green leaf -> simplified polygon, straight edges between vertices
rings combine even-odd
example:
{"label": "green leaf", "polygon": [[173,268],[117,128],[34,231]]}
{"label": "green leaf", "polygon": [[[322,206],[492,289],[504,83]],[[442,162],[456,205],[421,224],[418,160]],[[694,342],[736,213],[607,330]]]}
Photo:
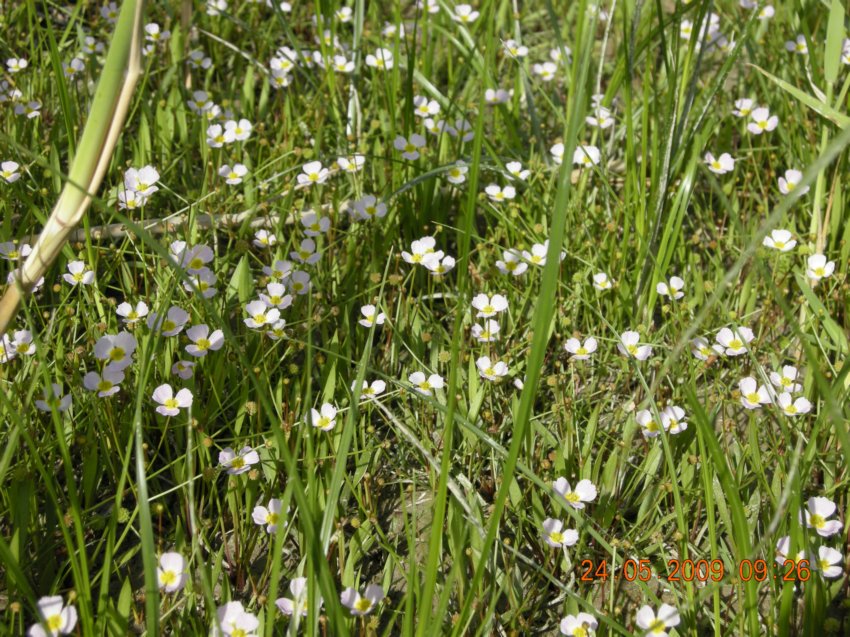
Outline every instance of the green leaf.
{"label": "green leaf", "polygon": [[825,103],[782,80],[756,65],[750,64],[756,69],[777,85],[796,99],[816,112],[823,117],[831,121],[841,128],[845,128],[850,126],[850,117],[847,116],[837,111]]}
{"label": "green leaf", "polygon": [[837,80],[842,52],[844,32],[844,8],[841,0],[832,0],[827,28],[827,36],[824,48],[824,74],[826,81],[830,84],[834,84]]}

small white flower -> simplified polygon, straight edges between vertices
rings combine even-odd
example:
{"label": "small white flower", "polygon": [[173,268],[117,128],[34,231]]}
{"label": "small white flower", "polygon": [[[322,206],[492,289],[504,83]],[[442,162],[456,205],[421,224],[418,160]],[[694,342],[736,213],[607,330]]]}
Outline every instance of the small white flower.
{"label": "small white flower", "polygon": [[573,489],[565,477],[559,477],[553,484],[554,491],[565,500],[568,505],[580,510],[585,508],[585,503],[591,502],[596,499],[598,492],[596,487],[590,480],[586,479],[580,480]]}
{"label": "small white flower", "polygon": [[599,164],[601,156],[599,149],[595,146],[589,145],[579,145],[575,150],[573,156],[573,164],[585,167],[588,167]]}
{"label": "small white flower", "polygon": [[35,406],[41,411],[49,412],[55,407],[60,413],[65,411],[72,405],[72,398],[71,394],[63,394],[60,384],[52,383],[50,387],[44,390],[43,399],[35,400]]}
{"label": "small white flower", "polygon": [[773,131],[777,127],[779,119],[776,115],[771,116],[769,110],[764,107],[760,107],[753,110],[750,115],[752,121],[748,124],[747,128],[752,134],[759,135],[765,132]]}
{"label": "small white flower", "polygon": [[172,552],[167,552],[160,555],[157,571],[157,578],[159,587],[167,593],[173,593],[183,588],[188,580],[188,575],[186,572],[186,560],[180,553]]}
{"label": "small white flower", "polygon": [[360,311],[364,318],[359,319],[358,323],[362,326],[369,328],[375,325],[383,325],[385,321],[385,314],[377,311],[377,309],[374,305],[368,304],[361,307]]}
{"label": "small white flower", "polygon": [[378,48],[374,54],[368,54],[366,57],[366,65],[379,70],[388,70],[392,69],[394,64],[392,52],[385,48]]}
{"label": "small white flower", "polygon": [[436,115],[440,112],[440,107],[436,100],[430,100],[426,97],[416,95],[413,99],[414,115],[424,118],[430,117]]}
{"label": "small white flower", "polygon": [[264,229],[260,229],[255,234],[252,243],[256,246],[262,248],[272,247],[277,244],[277,239],[276,235]]}
{"label": "small white flower", "polygon": [[519,44],[515,41],[510,39],[503,42],[503,49],[508,56],[514,58],[520,58],[528,56],[528,47]]}
{"label": "small white flower", "polygon": [[260,459],[259,454],[249,446],[245,446],[236,453],[232,448],[227,447],[220,451],[218,458],[220,466],[230,475],[238,475],[250,471],[252,465],[259,463]]}
{"label": "small white flower", "polygon": [[771,234],[763,239],[763,245],[770,248],[778,250],[781,252],[787,252],[791,250],[796,246],[797,242],[790,231],[783,229],[778,229],[771,231]]}
{"label": "small white flower", "polygon": [[347,588],[341,593],[340,600],[343,606],[347,607],[352,615],[357,616],[362,616],[370,613],[385,596],[383,589],[379,586],[375,585],[369,585],[362,596],[358,591],[351,587]]}
{"label": "small white flower", "polygon": [[453,15],[451,16],[453,20],[460,23],[467,24],[474,22],[479,16],[479,12],[473,10],[471,6],[467,4],[461,4],[455,6]]}
{"label": "small white flower", "polygon": [[551,518],[546,518],[542,524],[543,536],[544,541],[550,546],[554,548],[563,548],[575,545],[578,541],[579,536],[577,531],[573,529],[563,529],[563,521]]}
{"label": "small white flower", "polygon": [[123,302],[116,307],[116,312],[125,324],[132,324],[136,323],[143,318],[148,315],[149,308],[144,301],[140,301],[134,306],[127,302]]}
{"label": "small white flower", "polygon": [[819,280],[830,276],[834,273],[835,263],[832,261],[827,261],[826,257],[822,254],[815,254],[808,257],[807,264],[807,276],[812,279]]}
{"label": "small white flower", "polygon": [[730,356],[738,356],[744,354],[748,351],[747,346],[754,338],[754,334],[751,329],[744,327],[737,327],[734,331],[729,328],[723,328],[719,330],[716,336],[717,344],[722,347],[722,352]]}
{"label": "small white flower", "polygon": [[485,192],[490,200],[491,202],[500,203],[506,200],[510,200],[514,198],[516,193],[515,188],[509,185],[504,187],[503,188],[496,184],[490,184],[485,188]]}
{"label": "small white flower", "polygon": [[716,174],[722,175],[732,171],[734,168],[735,161],[729,153],[723,153],[716,159],[712,153],[708,152],[704,155],[704,160],[710,171]]}
{"label": "small white flower", "polygon": [[798,370],[793,366],[782,366],[781,372],[771,372],[768,377],[773,385],[782,391],[788,392],[793,394],[802,390],[802,385],[796,382],[798,375]]}
{"label": "small white flower", "polygon": [[532,65],[532,73],[538,76],[542,81],[547,82],[552,81],[555,77],[558,68],[555,63],[546,61],[548,62],[541,63],[536,63]]}
{"label": "small white flower", "polygon": [[417,160],[420,156],[419,150],[425,146],[425,137],[414,132],[409,139],[402,136],[397,136],[393,143],[395,150],[402,151],[402,158],[412,161]]}
{"label": "small white flower", "polygon": [[805,523],[808,528],[814,528],[819,535],[823,537],[829,537],[842,531],[842,524],[840,520],[828,520],[836,511],[836,506],[834,502],[824,497],[810,497],[807,502],[807,506],[805,510]]}
{"label": "small white flower", "polygon": [[603,272],[600,272],[592,275],[593,285],[594,288],[600,291],[607,290],[612,288],[612,281],[608,278],[607,274]]}
{"label": "small white flower", "polygon": [[247,175],[248,171],[247,167],[242,164],[236,163],[232,168],[226,164],[221,166],[219,170],[219,175],[225,178],[227,184],[232,185],[237,185],[241,183],[245,175]]}
{"label": "small white flower", "polygon": [[[502,274],[511,274],[518,277],[527,271],[528,264],[521,253],[514,249],[509,249],[502,252],[502,260],[496,260],[496,266]],[[545,248],[543,258],[545,259]]]}
{"label": "small white flower", "polygon": [[268,501],[268,506],[256,505],[252,512],[252,518],[256,525],[265,526],[266,532],[271,534],[275,532],[280,519],[280,513],[282,509],[282,503],[280,499],[273,498]]}
{"label": "small white flower", "polygon": [[[801,171],[794,169],[785,170],[784,177],[778,177],[778,185],[779,189],[782,194],[790,194],[790,193],[798,190],[797,187],[802,179],[803,175]],[[809,190],[809,186],[799,189],[800,196],[807,193]]]}
{"label": "small white flower", "polygon": [[336,424],[337,407],[329,403],[325,403],[321,405],[320,410],[313,408],[311,410],[311,422],[312,426],[327,432],[332,430]]}
{"label": "small white flower", "polygon": [[507,300],[504,296],[497,294],[490,297],[483,293],[475,296],[472,301],[472,307],[478,311],[476,316],[480,318],[489,318],[508,309],[508,305]]}
{"label": "small white flower", "polygon": [[63,274],[63,279],[72,286],[81,285],[91,285],[95,280],[94,272],[86,268],[86,264],[82,261],[72,261],[67,264],[67,273]]}
{"label": "small white flower", "polygon": [[659,282],[656,287],[656,292],[660,295],[670,297],[676,300],[681,299],[684,295],[683,289],[684,287],[684,280],[677,276],[674,276],[670,278],[669,282]]}
{"label": "small white flower", "polygon": [[643,605],[638,611],[636,615],[636,625],[645,632],[642,634],[653,637],[667,637],[666,628],[671,628],[680,624],[680,616],[676,608],[663,602],[657,613],[648,605]]}
{"label": "small white flower", "polygon": [[5,182],[9,184],[13,183],[19,179],[22,173],[18,172],[20,165],[13,161],[4,161],[0,166],[0,176]]}
{"label": "small white flower", "polygon": [[487,380],[496,381],[506,376],[509,370],[507,364],[502,361],[495,362],[485,355],[477,359],[476,364],[480,376]]}
{"label": "small white flower", "polygon": [[157,412],[165,416],[174,416],[178,415],[181,409],[185,409],[191,406],[193,401],[193,396],[190,390],[186,388],[182,388],[175,395],[171,386],[166,383],[157,387],[154,391],[152,397],[159,405],[156,409]]}
{"label": "small white flower", "polygon": [[812,405],[806,398],[800,397],[794,400],[791,394],[787,392],[783,392],[776,398],[776,403],[786,416],[798,416],[808,413],[811,409]]}
{"label": "small white flower", "polygon": [[468,166],[462,161],[460,160],[448,170],[446,178],[448,182],[457,185],[466,182],[466,175],[468,171]]}
{"label": "small white flower", "polygon": [[320,161],[315,161],[306,163],[302,168],[302,172],[296,176],[297,184],[304,186],[309,186],[315,184],[322,184],[326,182],[330,174],[329,170],[323,167]]}
{"label": "small white flower", "polygon": [[484,322],[484,325],[474,324],[471,329],[472,336],[479,342],[493,342],[497,340],[500,329],[499,323],[494,320],[490,319]]}
{"label": "small white flower", "polygon": [[232,143],[236,141],[242,141],[247,140],[250,136],[253,128],[251,122],[244,118],[237,121],[235,120],[229,120],[225,122],[224,131],[224,141],[227,143]]}
{"label": "small white flower", "polygon": [[444,379],[437,374],[432,374],[426,378],[425,374],[422,372],[412,372],[408,378],[409,382],[413,385],[415,390],[423,395],[430,396],[434,390],[442,389],[444,386]]}
{"label": "small white flower", "polygon": [[640,361],[646,360],[652,354],[652,347],[648,345],[639,345],[640,337],[639,333],[635,331],[626,331],[620,335],[620,341],[617,345],[620,352],[627,357],[632,357]]}
{"label": "small white flower", "polygon": [[806,39],[804,35],[800,34],[796,36],[795,41],[785,41],[785,49],[790,52],[801,55],[808,55],[808,47]]}
{"label": "small white flower", "polygon": [[280,311],[275,307],[270,307],[267,303],[262,300],[256,300],[248,303],[245,308],[248,317],[243,320],[248,327],[254,329],[265,329],[268,325],[276,322],[280,317]]}
{"label": "small white flower", "polygon": [[37,603],[39,622],[28,629],[28,637],[56,637],[60,635],[70,635],[74,630],[78,619],[76,608],[70,604],[66,606],[61,596],[49,596],[40,598]]}
{"label": "small white flower", "polygon": [[739,388],[741,396],[740,400],[742,405],[747,409],[756,409],[765,404],[770,404],[772,401],[770,393],[764,385],[758,387],[756,379],[752,377],[745,377],[739,381]]}
{"label": "small white flower", "polygon": [[[361,400],[371,399],[383,393],[386,389],[386,383],[382,380],[379,379],[374,381],[370,384],[367,380],[364,380],[362,385],[360,394]],[[356,387],[356,381],[353,381],[351,387],[351,391],[354,392]]]}
{"label": "small white flower", "polygon": [[583,344],[578,338],[569,338],[564,345],[564,349],[571,354],[573,359],[578,360],[588,360],[597,349],[598,344],[596,339],[592,337],[588,337]]}

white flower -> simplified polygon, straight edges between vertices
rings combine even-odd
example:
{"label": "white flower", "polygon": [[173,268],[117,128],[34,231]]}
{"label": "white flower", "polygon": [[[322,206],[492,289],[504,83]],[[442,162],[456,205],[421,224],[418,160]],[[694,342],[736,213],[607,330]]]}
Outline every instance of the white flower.
{"label": "white flower", "polygon": [[104,335],[95,343],[94,354],[97,359],[104,361],[108,361],[107,368],[112,371],[117,371],[122,370],[129,366],[132,362],[132,355],[137,347],[137,342],[134,336],[128,332],[123,331],[116,335]]}
{"label": "white flower", "polygon": [[505,53],[510,57],[515,58],[527,57],[528,53],[528,47],[519,44],[515,41],[510,39],[502,42]]}
{"label": "white flower", "polygon": [[124,185],[126,189],[134,191],[143,195],[148,196],[158,191],[156,184],[160,180],[160,175],[156,169],[152,166],[148,165],[139,169],[131,168],[126,171],[124,177]]}
{"label": "white flower", "polygon": [[361,170],[365,163],[365,156],[360,154],[356,154],[348,157],[339,157],[337,160],[337,167],[344,172],[355,174]]}
{"label": "white flower", "polygon": [[659,282],[656,287],[656,292],[662,296],[667,296],[677,300],[684,296],[683,287],[684,289],[684,280],[677,276],[674,276],[670,278],[669,282]]}
{"label": "white flower", "polygon": [[361,307],[360,311],[364,318],[359,319],[358,323],[362,326],[369,328],[375,325],[383,325],[385,321],[385,314],[381,312],[377,312],[376,306],[368,304]]}
{"label": "white flower", "polygon": [[387,213],[387,207],[386,203],[378,201],[374,195],[364,195],[363,197],[351,203],[351,207],[357,219],[366,220],[377,218],[383,218]]}
{"label": "white flower", "polygon": [[806,398],[800,397],[795,400],[789,392],[783,392],[776,398],[776,403],[786,416],[798,416],[808,413],[811,409],[812,405]]}
{"label": "white flower", "polygon": [[578,532],[573,529],[563,529],[563,521],[551,518],[546,518],[542,525],[544,541],[550,546],[554,548],[563,548],[575,545],[578,540]]}
{"label": "white flower", "polygon": [[212,148],[221,148],[226,141],[222,126],[218,124],[212,124],[206,130],[206,144]]}
{"label": "white flower", "polygon": [[192,392],[186,388],[180,389],[175,395],[171,386],[166,383],[157,387],[154,391],[152,397],[159,405],[156,409],[157,412],[165,416],[174,416],[178,415],[181,409],[186,409],[192,405],[193,397]]}
{"label": "white flower", "polygon": [[632,357],[640,361],[647,359],[652,354],[652,347],[648,345],[639,345],[640,337],[639,333],[635,331],[626,331],[620,335],[620,341],[617,345],[620,352],[627,357]]}
{"label": "white flower", "polygon": [[785,41],[785,49],[790,52],[797,54],[804,55],[808,55],[808,48],[805,36],[801,34],[796,36],[795,41]]}
{"label": "white flower", "polygon": [[[267,307],[281,310],[285,309],[291,305],[293,300],[292,296],[286,293],[286,289],[283,283],[269,282],[266,288],[266,293],[260,293],[259,298]],[[270,320],[271,316],[267,315],[265,323],[273,323],[278,319]]]}
{"label": "white flower", "polygon": [[500,329],[499,323],[494,320],[490,319],[485,321],[483,326],[478,324],[473,325],[471,329],[472,336],[479,342],[493,342],[497,340]]}
{"label": "white flower", "polygon": [[797,242],[790,231],[783,229],[778,229],[771,231],[771,234],[763,239],[763,245],[770,248],[778,250],[781,252],[787,252],[791,250],[796,246]]}
{"label": "white flower", "polygon": [[432,258],[427,258],[423,263],[424,267],[429,270],[433,276],[440,276],[452,270],[456,264],[455,259],[451,256],[446,255],[442,259]]}
{"label": "white flower", "polygon": [[798,548],[797,552],[793,555],[790,554],[790,550],[791,540],[790,536],[783,536],[777,541],[775,549],[776,553],[775,561],[781,566],[784,565],[785,561],[790,559],[796,562],[806,559],[806,554],[804,550]]}
{"label": "white flower", "polygon": [[645,631],[645,635],[653,637],[667,637],[666,628],[671,628],[680,624],[680,616],[678,611],[672,606],[662,602],[657,613],[657,615],[650,606],[646,605],[642,606],[638,611],[636,615],[636,622],[637,626]]}
{"label": "white flower", "polygon": [[402,136],[397,136],[393,143],[395,149],[401,151],[403,158],[411,161],[418,159],[420,155],[419,150],[425,146],[425,138],[421,135],[414,133],[408,139]]}
{"label": "white flower", "polygon": [[[797,189],[797,187],[801,180],[803,175],[801,171],[794,169],[785,170],[784,177],[778,177],[778,185],[779,189],[782,194],[789,194]],[[809,186],[799,189],[800,195],[801,196],[809,191]]]}
{"label": "white flower", "polygon": [[747,352],[747,345],[755,338],[752,330],[746,327],[737,327],[734,332],[729,328],[723,328],[719,330],[716,336],[716,342],[722,349],[722,353],[731,356],[738,356]]}
{"label": "white flower", "polygon": [[411,242],[410,252],[402,251],[402,257],[404,261],[410,264],[423,264],[428,259],[441,259],[445,256],[442,250],[435,251],[434,249],[436,242],[434,237],[427,236]]}
{"label": "white flower", "polygon": [[456,185],[466,182],[466,175],[468,171],[468,166],[463,161],[459,160],[447,172],[447,176],[446,178],[448,182]]}
{"label": "white flower", "polygon": [[101,375],[96,372],[88,372],[83,379],[83,384],[85,388],[91,391],[96,391],[98,396],[102,398],[113,395],[120,390],[119,384],[124,381],[124,373],[120,370],[110,370],[106,368]]}
{"label": "white flower", "polygon": [[157,576],[159,587],[165,590],[166,593],[173,593],[183,588],[188,579],[188,575],[186,572],[186,560],[180,553],[172,552],[167,552],[160,555],[157,571]]}
{"label": "white flower", "polygon": [[581,612],[576,615],[568,615],[563,618],[560,623],[560,634],[570,637],[591,637],[599,625],[597,621],[591,614]]}
{"label": "white flower", "polygon": [[294,270],[289,277],[289,282],[290,290],[298,295],[305,295],[311,290],[311,281],[310,276],[308,273],[301,270]]}
{"label": "white flower", "polygon": [[19,179],[21,175],[18,171],[19,167],[19,164],[13,161],[4,161],[0,166],[0,178],[4,179],[9,184],[13,183]]}
{"label": "white flower", "polygon": [[178,360],[172,365],[171,372],[184,380],[188,380],[193,376],[196,363],[192,361]]}
{"label": "white flower", "polygon": [[764,20],[772,18],[775,14],[775,9],[770,5],[766,5],[761,8],[757,16],[759,20]]}
{"label": "white flower", "polygon": [[82,261],[72,261],[67,264],[67,273],[63,274],[63,278],[65,281],[73,286],[80,285],[91,285],[94,281],[95,277],[93,271],[86,268],[86,264]]}
{"label": "white flower", "polygon": [[76,608],[72,605],[65,605],[62,596],[46,596],[39,599],[37,603],[39,623],[31,626],[27,634],[31,637],[41,637],[46,636],[55,637],[59,635],[67,635],[73,632],[78,619]]}
{"label": "white flower", "polygon": [[33,100],[15,105],[14,110],[15,114],[25,116],[30,119],[40,116],[41,102]]}
{"label": "white flower", "polygon": [[205,324],[198,324],[187,329],[186,335],[193,342],[185,347],[186,352],[192,356],[197,357],[205,357],[209,351],[217,351],[223,346],[224,342],[223,332],[220,330],[216,330],[210,333],[209,327]]}
{"label": "white flower", "polygon": [[227,447],[220,451],[218,458],[220,466],[225,469],[228,474],[233,475],[237,475],[248,472],[252,465],[256,464],[260,461],[259,454],[249,446],[245,446],[237,453],[232,448]]}
{"label": "white flower", "polygon": [[597,341],[594,337],[589,337],[582,343],[576,338],[570,338],[564,343],[564,348],[568,353],[572,354],[572,358],[576,360],[586,360],[590,358],[593,353],[597,350]]}
{"label": "white flower", "polygon": [[383,589],[379,586],[375,585],[368,585],[362,597],[358,590],[350,587],[345,589],[341,594],[340,599],[341,603],[349,609],[352,615],[357,616],[362,616],[371,612],[375,607],[385,596]]}
{"label": "white flower", "polygon": [[580,510],[585,508],[585,503],[590,502],[596,499],[598,493],[597,489],[591,481],[587,479],[583,479],[576,484],[575,489],[572,489],[570,483],[563,477],[559,477],[553,484],[553,490],[567,502],[572,507]]}
{"label": "white flower", "polygon": [[368,54],[366,57],[366,64],[367,66],[381,70],[389,70],[393,68],[393,56],[391,51],[385,48],[378,48],[374,54]]}
{"label": "white flower", "polygon": [[276,235],[264,229],[260,229],[255,234],[252,243],[256,246],[262,248],[271,247],[277,244],[277,239]]}
{"label": "white flower", "polygon": [[686,417],[683,409],[677,406],[668,406],[661,411],[660,416],[663,428],[671,434],[678,434],[687,429]]}
{"label": "white flower", "polygon": [[440,106],[436,100],[428,100],[428,97],[418,95],[413,97],[414,115],[425,118],[438,114],[440,111]]}
{"label": "white flower", "polygon": [[304,228],[305,234],[310,237],[319,236],[327,232],[330,227],[330,219],[327,217],[319,217],[315,212],[306,212],[301,218],[301,223]]}
{"label": "white flower", "polygon": [[712,153],[708,152],[704,155],[704,160],[710,171],[720,175],[725,174],[733,170],[735,161],[729,153],[723,153],[716,159]]}
{"label": "white flower", "polygon": [[755,104],[754,100],[747,98],[737,99],[734,103],[735,107],[733,111],[734,115],[741,118],[749,116],[754,109]]}
{"label": "white flower", "polygon": [[609,109],[602,106],[596,106],[593,115],[585,117],[585,120],[587,124],[604,130],[609,128],[614,125],[614,120]]}
{"label": "white flower", "polygon": [[585,167],[599,164],[601,156],[599,149],[595,146],[589,145],[579,145],[575,150],[573,156],[573,164]]}
{"label": "white flower", "polygon": [[444,386],[444,379],[437,374],[432,374],[426,378],[425,374],[422,372],[414,372],[409,375],[408,379],[416,391],[424,395],[430,396],[432,394],[432,390],[442,389]]}
{"label": "white flower", "polygon": [[826,257],[822,254],[814,254],[809,256],[807,262],[807,275],[810,279],[819,280],[830,276],[834,273],[835,263],[832,261],[827,261]]}
{"label": "white flower", "polygon": [[532,65],[532,73],[538,76],[543,82],[548,82],[554,79],[557,68],[557,64],[548,61],[543,63],[536,63]]}
{"label": "white flower", "polygon": [[765,404],[770,404],[772,401],[771,396],[768,390],[764,385],[758,386],[756,380],[752,377],[745,377],[739,381],[739,388],[741,396],[740,400],[742,405],[747,409],[756,409]]}
{"label": "white flower", "polygon": [[802,385],[796,382],[798,375],[798,370],[793,366],[782,366],[781,373],[775,372],[770,373],[769,378],[772,384],[783,391],[794,393],[798,392],[802,390]]}
{"label": "white flower", "polygon": [[224,131],[224,141],[227,143],[232,143],[236,141],[242,141],[247,140],[250,136],[253,128],[251,122],[244,118],[237,121],[235,120],[229,120],[225,122]]}
{"label": "white flower", "polygon": [[[217,622],[226,637],[257,637],[256,631],[259,627],[259,619],[253,614],[245,611],[241,602],[227,602],[224,606],[217,609]],[[208,0],[208,2],[214,2],[227,4],[224,0]],[[214,630],[214,637],[219,637],[218,631]]]}
{"label": "white flower", "polygon": [[474,22],[479,16],[479,12],[473,10],[471,6],[467,4],[460,4],[455,6],[454,14],[451,16],[454,21],[465,24]]}
{"label": "white flower", "polygon": [[[502,274],[511,274],[518,277],[527,271],[528,265],[521,253],[514,249],[509,249],[502,252],[502,260],[496,260],[496,266]],[[544,246],[544,254],[543,258],[545,261],[545,252],[546,248]]]}
{"label": "white flower", "polygon": [[307,186],[315,184],[322,184],[326,182],[330,174],[329,170],[323,167],[320,161],[313,161],[306,164],[302,167],[302,171],[296,178],[298,185]]}
{"label": "white flower", "polygon": [[[379,379],[374,381],[370,384],[367,380],[364,380],[362,385],[360,394],[361,400],[370,399],[382,394],[386,388],[386,383],[382,380]],[[356,387],[356,381],[353,381],[351,387],[351,391],[354,392]]]}
{"label": "white flower", "polygon": [[[542,267],[546,264],[549,241],[547,238],[542,244],[538,243],[533,244],[530,252],[525,250],[522,251],[523,258],[531,264]],[[566,257],[566,251],[561,251],[559,256],[561,261]]]}
{"label": "white flower", "polygon": [[273,498],[268,501],[268,506],[256,505],[252,512],[252,519],[258,525],[265,526],[267,533],[275,533],[280,517],[280,513],[282,509],[282,503],[280,499]]}
{"label": "white flower", "polygon": [[592,276],[594,288],[601,291],[611,289],[612,283],[609,279],[606,273],[602,272],[598,272]]}
{"label": "white flower", "polygon": [[219,175],[225,178],[227,184],[232,185],[237,185],[241,183],[243,178],[248,172],[247,167],[242,164],[236,163],[232,168],[226,164],[221,166],[219,170]]}
{"label": "white flower", "polygon": [[476,316],[480,318],[488,318],[504,311],[508,308],[507,300],[504,296],[497,294],[491,297],[482,293],[475,296],[472,301],[472,307],[478,311]]}
{"label": "white flower", "polygon": [[478,368],[479,374],[483,379],[494,381],[499,380],[508,374],[508,365],[502,361],[494,362],[487,356],[482,356],[476,360],[476,367]]}
{"label": "white flower", "polygon": [[320,410],[313,408],[311,410],[311,425],[323,431],[330,431],[335,427],[336,423],[335,419],[338,411],[336,407],[328,402],[321,405]]}
{"label": "white flower", "polygon": [[834,502],[824,497],[810,497],[807,502],[807,507],[805,511],[805,523],[808,528],[814,528],[819,535],[823,537],[829,537],[842,531],[842,524],[840,520],[827,520],[836,512],[836,506]]}
{"label": "white flower", "polygon": [[530,176],[530,170],[526,169],[523,169],[521,162],[514,161],[512,162],[507,162],[505,166],[509,179],[514,178],[524,181]]}
{"label": "white flower", "polygon": [[243,320],[248,327],[254,329],[264,329],[267,325],[275,323],[280,317],[280,313],[277,308],[268,306],[263,300],[256,300],[248,303],[245,308],[248,317]]}
{"label": "white flower", "polygon": [[[279,598],[274,602],[282,614],[290,616],[295,615],[307,616],[309,607],[307,592],[307,579],[303,577],[299,577],[291,580],[289,587],[292,598]],[[319,596],[317,607],[322,607],[322,600]]]}
{"label": "white flower", "polygon": [[127,324],[134,324],[143,318],[148,315],[149,308],[144,301],[140,301],[134,306],[127,302],[123,302],[116,307],[116,312],[119,317],[122,317],[122,321]]}
{"label": "white flower", "polygon": [[353,61],[349,60],[343,55],[334,55],[333,60],[332,67],[335,72],[347,74],[353,72],[355,65]]}
{"label": "white flower", "polygon": [[9,73],[17,73],[25,69],[28,65],[28,61],[24,58],[8,58],[6,61],[6,66]]}
{"label": "white flower", "polygon": [[559,165],[562,163],[563,159],[564,151],[564,147],[563,143],[558,143],[553,145],[550,149],[550,153],[555,163]]}
{"label": "white flower", "polygon": [[35,400],[35,406],[41,411],[49,412],[55,407],[60,412],[64,412],[71,406],[72,400],[71,394],[63,394],[60,384],[52,383],[50,388],[45,388],[43,395],[43,399]]}
{"label": "white flower", "polygon": [[778,116],[771,116],[768,108],[760,107],[753,110],[750,115],[752,121],[748,124],[747,128],[752,134],[759,135],[765,132],[773,131],[778,126]]}
{"label": "white flower", "polygon": [[649,410],[640,410],[635,414],[636,421],[641,427],[642,433],[645,438],[653,438],[659,436],[661,432],[664,423],[657,421]]}
{"label": "white flower", "polygon": [[267,266],[263,266],[263,273],[270,277],[273,281],[283,281],[291,276],[292,269],[292,265],[289,261],[281,260],[276,260],[271,267]]}
{"label": "white flower", "polygon": [[510,200],[514,198],[516,193],[515,188],[509,185],[502,188],[496,184],[490,184],[485,188],[485,192],[490,200],[490,201],[498,203],[506,200]]}
{"label": "white flower", "polygon": [[829,579],[841,577],[844,572],[843,564],[844,558],[841,552],[827,546],[820,546],[817,555],[810,556],[810,562],[816,570],[821,571],[823,577]]}
{"label": "white flower", "polygon": [[514,92],[499,88],[497,89],[487,88],[484,96],[486,104],[492,106],[508,102]]}
{"label": "white flower", "polygon": [[164,319],[154,312],[150,314],[147,320],[147,325],[150,329],[161,331],[162,335],[170,337],[175,336],[181,332],[184,326],[189,320],[189,313],[177,306],[171,306]]}

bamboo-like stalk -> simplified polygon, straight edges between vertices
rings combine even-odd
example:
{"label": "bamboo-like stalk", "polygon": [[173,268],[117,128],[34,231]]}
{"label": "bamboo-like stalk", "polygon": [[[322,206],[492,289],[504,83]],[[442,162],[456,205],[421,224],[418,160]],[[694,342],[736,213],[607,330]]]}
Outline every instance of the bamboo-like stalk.
{"label": "bamboo-like stalk", "polygon": [[144,0],[124,0],[85,126],[69,170],[68,178],[53,209],[28,258],[16,272],[16,282],[8,286],[0,302],[0,335],[5,334],[17,311],[23,296],[30,291],[57,257],[69,236],[82,218],[101,183],[112,156],[118,138],[122,130],[137,81],[142,69],[141,56]]}

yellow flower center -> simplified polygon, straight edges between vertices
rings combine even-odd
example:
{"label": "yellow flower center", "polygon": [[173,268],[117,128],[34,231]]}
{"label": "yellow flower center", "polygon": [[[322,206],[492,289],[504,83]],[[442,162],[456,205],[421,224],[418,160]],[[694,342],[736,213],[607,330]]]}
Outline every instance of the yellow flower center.
{"label": "yellow flower center", "polygon": [[160,584],[166,586],[173,584],[177,581],[177,574],[173,571],[169,570],[161,572],[159,579],[160,579]]}
{"label": "yellow flower center", "polygon": [[371,608],[372,604],[370,600],[366,598],[361,597],[356,601],[354,605],[355,609],[363,613],[368,612]]}
{"label": "yellow flower center", "polygon": [[176,398],[169,398],[162,404],[167,408],[171,409],[175,409],[179,407],[179,404]]}
{"label": "yellow flower center", "polygon": [[190,261],[189,266],[190,269],[201,269],[204,265],[204,263],[199,257],[195,257]]}
{"label": "yellow flower center", "polygon": [[586,348],[584,346],[580,346],[576,352],[577,355],[585,355],[588,353]]}
{"label": "yellow flower center", "polygon": [[818,267],[813,270],[813,271],[818,277],[822,277],[825,276],[825,269],[822,267]]}
{"label": "yellow flower center", "polygon": [[731,349],[736,349],[734,350],[741,349],[743,346],[743,342],[739,339],[736,338],[729,342],[728,347]]}
{"label": "yellow flower center", "polygon": [[196,347],[200,350],[205,350],[209,348],[211,344],[209,340],[205,338],[201,338],[196,341]]}
{"label": "yellow flower center", "polygon": [[576,503],[580,501],[580,496],[576,493],[571,491],[563,496],[567,500],[565,501],[572,503]]}
{"label": "yellow flower center", "polygon": [[175,322],[170,320],[165,320],[162,325],[162,330],[165,331],[170,331],[176,328],[177,327]]}
{"label": "yellow flower center", "polygon": [[431,389],[431,386],[428,380],[422,382],[418,385],[421,390],[427,391]]}
{"label": "yellow flower center", "polygon": [[230,465],[232,468],[237,469],[241,468],[245,466],[245,461],[241,456],[237,456],[231,461]]}
{"label": "yellow flower center", "polygon": [[60,614],[56,614],[46,618],[45,622],[49,630],[54,631],[59,631],[63,624],[63,620]]}
{"label": "yellow flower center", "polygon": [[264,313],[260,313],[253,316],[253,318],[254,322],[258,324],[264,324],[266,321],[266,316]]}
{"label": "yellow flower center", "polygon": [[564,543],[564,534],[558,531],[549,533],[549,538],[553,543],[560,544]]}
{"label": "yellow flower center", "polygon": [[632,356],[636,356],[637,350],[638,349],[636,345],[628,345],[626,349]]}
{"label": "yellow flower center", "polygon": [[495,310],[493,306],[488,304],[484,307],[483,307],[481,311],[486,314],[490,314],[495,313]]}
{"label": "yellow flower center", "polygon": [[758,393],[754,392],[746,395],[746,398],[748,402],[753,403],[759,403],[760,401],[760,397]]}
{"label": "yellow flower center", "polygon": [[791,404],[786,407],[785,408],[785,412],[788,414],[792,414],[792,415],[797,413],[797,409],[795,405]]}
{"label": "yellow flower center", "polygon": [[810,525],[815,528],[819,529],[825,527],[825,521],[824,517],[819,514],[811,514],[809,520]]}
{"label": "yellow flower center", "polygon": [[77,282],[81,282],[83,279],[83,274],[84,273],[80,272],[79,273],[75,273],[72,275],[73,279]]}
{"label": "yellow flower center", "polygon": [[105,392],[111,389],[113,385],[110,381],[102,379],[98,383],[97,388],[99,392]]}
{"label": "yellow flower center", "polygon": [[268,525],[277,525],[279,518],[279,514],[274,512],[270,511],[267,515],[265,520]]}
{"label": "yellow flower center", "polygon": [[113,361],[119,361],[124,359],[126,354],[125,350],[119,347],[115,347],[110,350],[109,355],[109,359]]}

